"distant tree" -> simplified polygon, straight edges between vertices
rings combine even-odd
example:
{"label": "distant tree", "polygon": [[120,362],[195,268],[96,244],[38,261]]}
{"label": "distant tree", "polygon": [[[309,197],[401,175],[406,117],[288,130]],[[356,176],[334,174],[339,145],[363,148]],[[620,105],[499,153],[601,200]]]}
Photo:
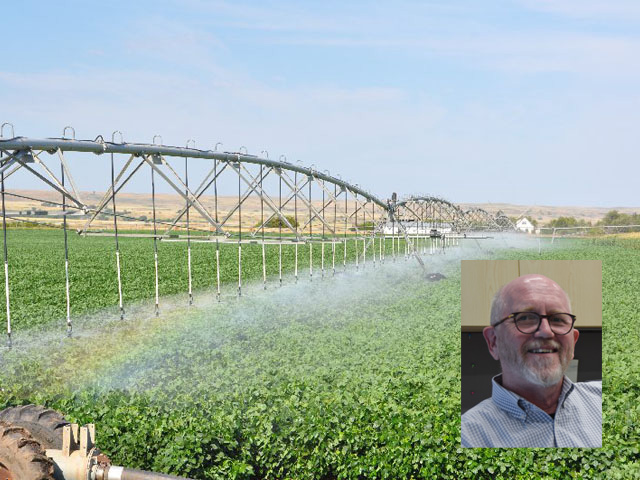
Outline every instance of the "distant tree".
{"label": "distant tree", "polygon": [[615,210],[610,210],[598,223],[598,225],[635,225],[640,224],[640,214],[637,213],[629,214],[620,213],[619,211]]}
{"label": "distant tree", "polygon": [[538,221],[531,216],[527,216],[524,218],[527,218],[535,228],[536,227],[538,226]]}
{"label": "distant tree", "polygon": [[[637,213],[629,214],[620,213],[619,211],[615,210],[610,210],[596,225],[609,226],[640,225],[640,214]],[[630,229],[626,229],[626,231],[640,231],[640,227],[635,227]]]}
{"label": "distant tree", "polygon": [[[281,227],[288,228],[282,219],[278,216],[274,216],[265,224],[265,228],[277,228]],[[295,216],[291,215],[285,215],[285,217],[290,224],[295,228],[298,227],[298,222],[296,222]],[[261,227],[259,223],[254,226],[257,228]]]}
{"label": "distant tree", "polygon": [[552,220],[546,224],[546,227],[555,228],[577,227],[586,226],[591,226],[591,222],[586,222],[588,221],[582,219],[578,220],[574,217],[566,217],[562,216]]}
{"label": "distant tree", "polygon": [[623,224],[619,222],[621,222],[626,215],[622,214],[616,210],[609,210],[599,223],[603,225],[616,225]]}

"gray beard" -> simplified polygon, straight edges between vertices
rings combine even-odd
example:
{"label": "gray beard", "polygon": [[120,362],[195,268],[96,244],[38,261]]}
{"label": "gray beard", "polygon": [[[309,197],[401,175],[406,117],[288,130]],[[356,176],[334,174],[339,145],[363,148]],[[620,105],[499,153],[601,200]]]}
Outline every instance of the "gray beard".
{"label": "gray beard", "polygon": [[[516,367],[521,376],[529,382],[542,387],[548,387],[556,385],[563,377],[566,366],[561,356],[560,363],[554,368],[547,366],[548,360],[543,358],[538,359],[534,359],[534,365],[530,365],[525,362],[522,353],[511,349],[504,350],[500,348],[499,353],[501,361],[505,361]],[[559,355],[565,353],[559,350]]]}

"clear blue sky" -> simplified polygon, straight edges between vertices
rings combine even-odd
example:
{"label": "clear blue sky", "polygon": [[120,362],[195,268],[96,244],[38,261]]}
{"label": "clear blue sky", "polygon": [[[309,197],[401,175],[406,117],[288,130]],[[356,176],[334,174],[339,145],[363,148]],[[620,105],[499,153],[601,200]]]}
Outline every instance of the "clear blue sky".
{"label": "clear blue sky", "polygon": [[[94,139],[99,133],[108,138],[118,128],[130,142],[150,142],[154,134],[161,134],[165,144],[182,145],[191,137],[204,150],[221,141],[227,151],[245,145],[255,155],[266,149],[273,159],[285,154],[289,160],[328,169],[386,199],[391,193],[440,195],[454,202],[499,202],[552,205],[640,206],[640,1],[559,0],[368,2],[323,1],[319,2],[284,1],[264,2],[178,0],[108,2],[62,1],[2,2],[2,55],[0,59],[0,122],[14,122],[17,136],[59,137],[65,124],[74,126],[79,139]],[[108,180],[94,179],[90,173],[81,173],[77,183],[101,191]]]}

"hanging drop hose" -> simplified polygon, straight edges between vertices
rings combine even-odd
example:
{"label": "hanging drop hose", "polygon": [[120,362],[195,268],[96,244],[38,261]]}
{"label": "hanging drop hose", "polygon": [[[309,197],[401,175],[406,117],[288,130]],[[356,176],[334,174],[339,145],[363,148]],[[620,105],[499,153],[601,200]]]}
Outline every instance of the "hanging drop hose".
{"label": "hanging drop hose", "polygon": [[[63,192],[62,199],[63,225],[64,237],[64,249],[65,271],[65,281],[66,303],[66,313],[67,335],[70,338],[72,334],[72,329],[70,297],[70,283],[69,266],[68,243],[67,225],[66,206],[66,196]],[[61,157],[61,184],[64,190],[65,182],[65,173],[64,164]]]}

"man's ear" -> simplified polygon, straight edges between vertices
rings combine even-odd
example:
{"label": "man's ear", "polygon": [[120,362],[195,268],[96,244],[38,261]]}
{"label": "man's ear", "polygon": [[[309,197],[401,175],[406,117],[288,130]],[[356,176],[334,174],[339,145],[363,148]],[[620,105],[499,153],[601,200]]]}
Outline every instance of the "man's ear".
{"label": "man's ear", "polygon": [[496,345],[497,341],[495,330],[494,326],[488,326],[483,329],[483,335],[487,343],[488,348],[491,355],[495,360],[499,360],[499,356]]}

